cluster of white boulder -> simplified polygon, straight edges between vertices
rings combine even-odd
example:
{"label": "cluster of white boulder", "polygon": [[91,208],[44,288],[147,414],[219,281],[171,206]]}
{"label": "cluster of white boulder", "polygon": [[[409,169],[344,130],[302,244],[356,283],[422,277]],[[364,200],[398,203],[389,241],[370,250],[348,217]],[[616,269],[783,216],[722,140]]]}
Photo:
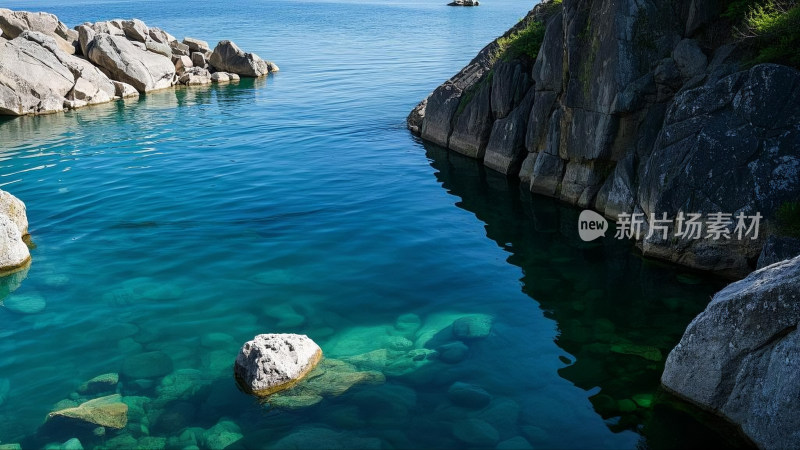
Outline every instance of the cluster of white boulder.
{"label": "cluster of white boulder", "polygon": [[4,275],[26,266],[31,259],[28,247],[23,240],[24,236],[28,235],[28,223],[25,204],[19,199],[5,191],[0,190],[0,275]]}
{"label": "cluster of white boulder", "polygon": [[0,9],[0,115],[22,115],[51,113],[133,96],[179,84],[195,85],[239,80],[239,76],[260,77],[279,70],[275,64],[243,51],[230,41],[221,41],[212,51],[207,42],[187,37],[181,41],[159,28],[149,27],[140,20],[114,20],[82,24],[71,30],[53,14]]}

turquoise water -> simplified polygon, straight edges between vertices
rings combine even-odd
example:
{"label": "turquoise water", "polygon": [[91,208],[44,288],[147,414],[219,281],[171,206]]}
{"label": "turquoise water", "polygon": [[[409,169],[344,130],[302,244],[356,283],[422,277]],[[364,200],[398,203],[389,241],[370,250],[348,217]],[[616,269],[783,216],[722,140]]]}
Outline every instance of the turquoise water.
{"label": "turquoise water", "polygon": [[[17,290],[4,297],[36,296],[47,302],[44,311],[25,315],[0,307],[0,443],[19,442],[34,448],[78,436],[85,447],[219,447],[234,435],[232,448],[303,447],[459,448],[530,444],[548,448],[662,448],[728,439],[731,446],[742,443],[707,417],[657,390],[664,356],[721,283],[643,260],[626,243],[580,244],[575,232],[578,211],[521,193],[517,187],[473,162],[424,145],[406,132],[403,119],[416,102],[468,62],[480,48],[524,15],[532,4],[508,0],[494,0],[476,8],[446,8],[442,2],[389,0],[369,2],[245,2],[232,9],[206,0],[186,5],[167,2],[37,2],[36,8],[54,13],[70,25],[89,20],[136,16],[179,37],[188,35],[213,41],[226,38],[279,64],[279,74],[234,85],[169,90],[126,101],[56,115],[0,121],[0,187],[27,201],[34,260]],[[405,365],[378,368],[386,382],[362,383],[312,406],[292,410],[261,404],[237,389],[230,368],[241,343],[265,331],[306,333],[320,344],[328,358],[354,360],[351,356],[390,347]],[[139,378],[123,375],[117,390],[130,407],[127,428],[97,436],[88,428],[41,426],[50,410],[92,398],[75,390],[92,376],[120,371],[141,353],[163,352],[171,357],[165,373]],[[455,318],[485,313],[494,320],[488,338],[465,340],[457,362],[433,351],[455,340],[448,326]],[[477,385],[489,394],[489,404],[467,409],[446,394],[455,381]],[[0,293],[11,290],[23,275],[3,279]],[[403,324],[419,322],[420,330],[394,326],[401,316]],[[29,2],[12,2],[5,7],[31,9]]]}

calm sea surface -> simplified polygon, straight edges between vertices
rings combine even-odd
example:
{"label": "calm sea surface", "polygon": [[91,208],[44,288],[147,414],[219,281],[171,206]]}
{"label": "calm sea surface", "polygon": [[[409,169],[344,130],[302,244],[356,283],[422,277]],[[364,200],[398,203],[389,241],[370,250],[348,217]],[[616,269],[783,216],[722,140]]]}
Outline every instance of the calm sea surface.
{"label": "calm sea surface", "polygon": [[[742,444],[718,424],[657,389],[663,361],[688,323],[722,284],[639,258],[632,246],[609,239],[587,246],[576,234],[577,210],[522,193],[518,186],[468,160],[415,140],[405,129],[404,117],[418,101],[469,61],[479,49],[519,20],[534,4],[517,0],[488,0],[478,8],[447,8],[444,0],[197,2],[135,1],[5,2],[3,7],[52,11],[71,27],[85,21],[137,17],[180,38],[229,39],[279,65],[282,71],[268,78],[231,85],[168,90],[131,101],[102,105],[63,114],[0,121],[0,186],[27,202],[34,261],[18,289],[9,294],[25,274],[0,280],[0,292],[6,303],[44,300],[45,309],[28,315],[0,306],[0,444],[19,442],[32,449],[78,437],[85,447],[190,447],[458,448],[462,447],[503,448],[664,448],[719,443]],[[316,339],[329,359],[368,362],[386,381],[357,384],[339,396],[327,395],[316,405],[291,409],[261,404],[238,390],[230,370],[240,344],[264,332],[297,332]],[[129,406],[127,427],[120,431],[44,425],[48,412],[99,396],[76,391],[90,377],[123,372],[117,390]],[[449,325],[461,316],[493,320],[489,337],[457,340]],[[447,392],[456,382],[473,385],[464,396]]]}

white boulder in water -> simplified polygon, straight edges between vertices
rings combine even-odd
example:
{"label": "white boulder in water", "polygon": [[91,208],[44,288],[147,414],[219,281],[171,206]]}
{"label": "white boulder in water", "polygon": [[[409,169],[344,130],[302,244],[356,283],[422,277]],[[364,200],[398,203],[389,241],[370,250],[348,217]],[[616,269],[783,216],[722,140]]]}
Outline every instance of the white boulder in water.
{"label": "white boulder in water", "polygon": [[292,386],[306,375],[318,364],[322,357],[322,351],[318,345],[307,336],[295,334],[262,334],[256,336],[250,341],[246,342],[239,352],[234,365],[235,376],[244,389],[258,396],[266,396]]}

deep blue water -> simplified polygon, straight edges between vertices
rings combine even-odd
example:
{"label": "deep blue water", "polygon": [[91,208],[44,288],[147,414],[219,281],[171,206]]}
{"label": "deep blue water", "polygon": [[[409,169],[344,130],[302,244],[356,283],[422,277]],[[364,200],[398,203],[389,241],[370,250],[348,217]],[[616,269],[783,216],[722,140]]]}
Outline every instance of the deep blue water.
{"label": "deep blue water", "polygon": [[[180,38],[229,39],[279,65],[282,71],[268,78],[231,85],[167,90],[141,98],[50,116],[0,121],[0,186],[26,201],[34,249],[32,266],[13,296],[36,295],[46,299],[45,311],[25,316],[0,307],[0,443],[18,442],[37,447],[79,436],[85,446],[157,445],[183,446],[185,430],[234,424],[235,446],[254,448],[277,446],[486,447],[531,445],[548,448],[660,448],[721,439],[708,419],[657,390],[663,358],[721,282],[684,274],[675,267],[644,261],[626,243],[578,244],[576,210],[521,193],[516,185],[472,162],[419,142],[406,131],[403,119],[414,105],[534,6],[518,0],[489,0],[478,8],[447,8],[444,1],[259,1],[228,4],[208,2],[125,1],[5,2],[5,8],[48,10],[72,27],[84,21],[137,17]],[[494,320],[489,337],[467,341],[468,352],[460,362],[443,362],[435,352],[403,372],[386,370],[386,383],[360,385],[311,407],[289,410],[263,405],[237,390],[230,368],[240,345],[260,332],[308,333],[332,359],[382,349],[399,316],[416,314],[423,328],[405,336],[424,351],[420,334],[437,332],[445,342],[454,340],[446,325],[462,315],[487,314]],[[154,350],[169,354],[175,372],[193,375],[195,390],[164,399],[162,375],[146,381],[123,379],[117,389],[128,402],[150,401],[144,416],[129,411],[128,428],[98,438],[86,430],[39,427],[58,401],[80,398],[75,389],[93,376],[120,371],[127,358]],[[454,405],[445,393],[454,382],[475,384],[491,395],[489,406],[471,409]],[[662,357],[646,359],[633,353],[656,350]],[[198,446],[215,446],[201,431]],[[494,430],[469,437],[485,423]]]}

